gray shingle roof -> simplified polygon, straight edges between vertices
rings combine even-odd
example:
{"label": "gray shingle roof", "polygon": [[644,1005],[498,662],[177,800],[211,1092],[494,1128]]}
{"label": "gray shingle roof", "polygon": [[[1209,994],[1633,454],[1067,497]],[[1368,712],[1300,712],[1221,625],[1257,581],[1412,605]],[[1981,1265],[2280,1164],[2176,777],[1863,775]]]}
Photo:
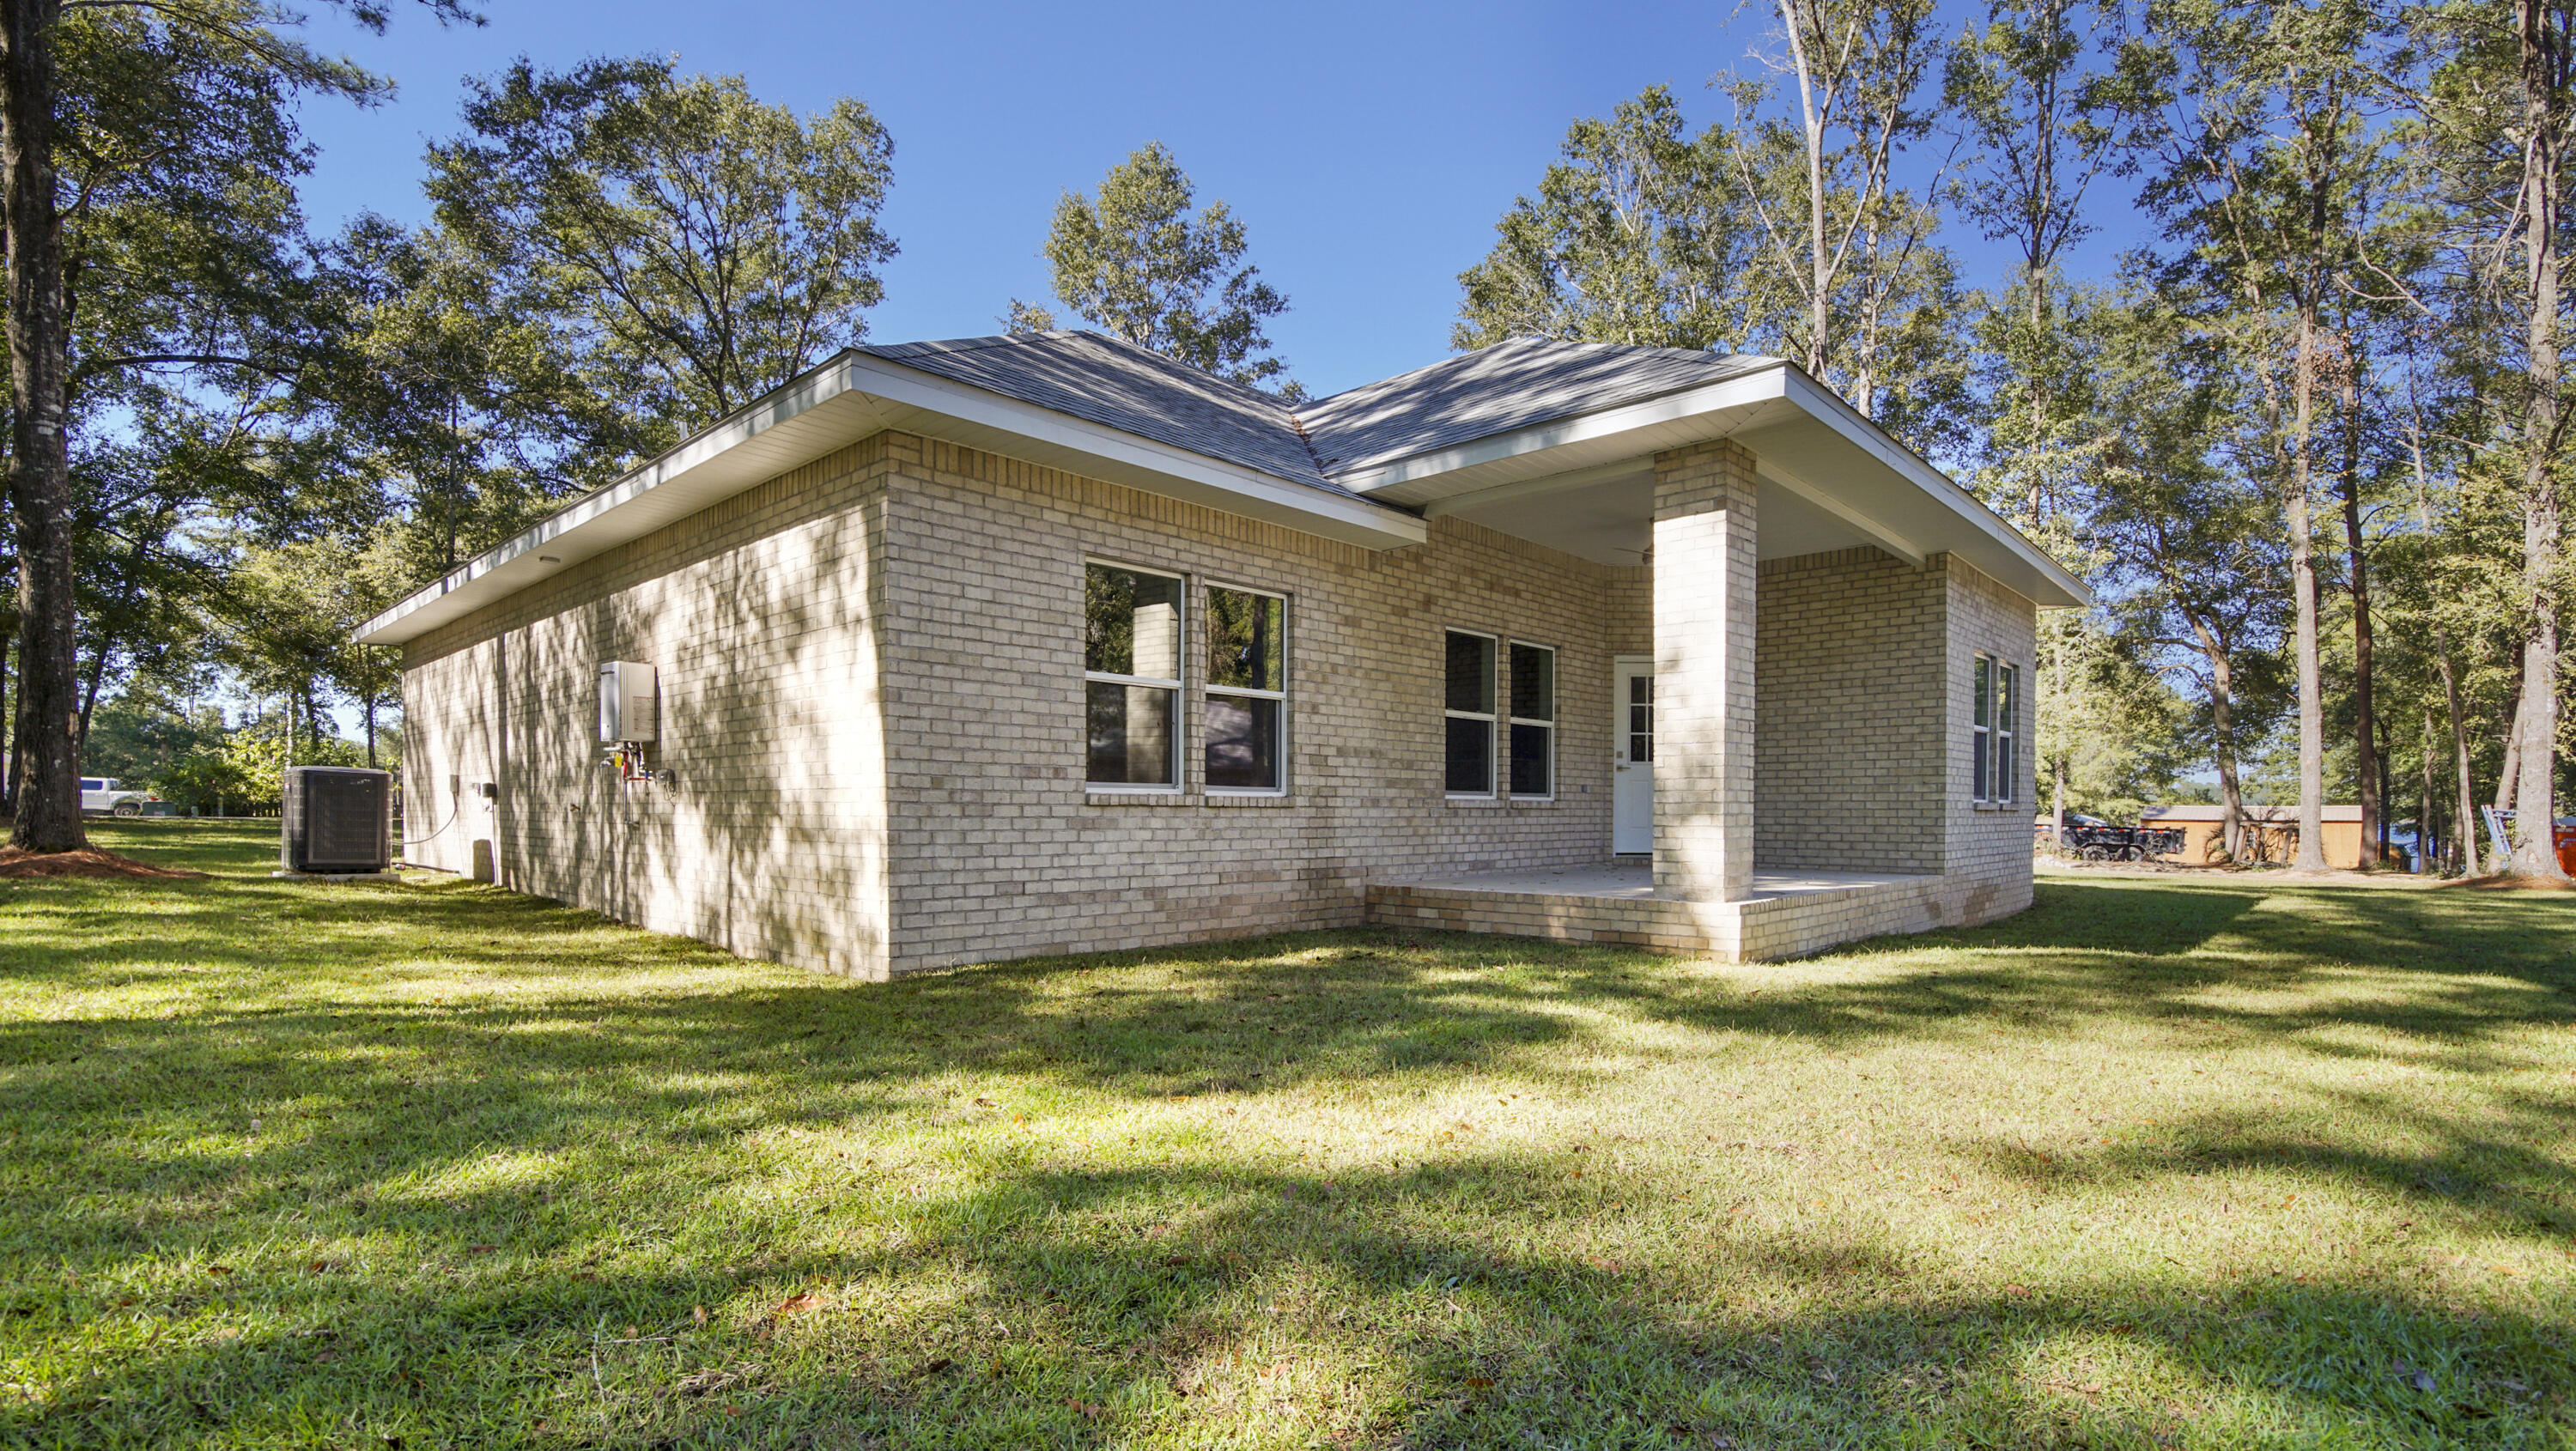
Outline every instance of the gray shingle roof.
{"label": "gray shingle roof", "polygon": [[1777,360],[1758,356],[1525,338],[1510,340],[1305,405],[1299,412],[1325,471],[1333,476],[1529,426],[1684,391],[1772,366]]}
{"label": "gray shingle roof", "polygon": [[1774,358],[1518,338],[1291,409],[1271,394],[1228,382],[1123,341],[1091,332],[1060,332],[860,347],[855,351],[1296,482],[1348,495],[1336,478],[1364,468],[1528,426],[1672,394],[1776,365]]}
{"label": "gray shingle roof", "polygon": [[1121,340],[1089,332],[1059,332],[859,347],[857,351],[1281,478],[1345,494],[1319,467],[1300,434],[1295,415],[1278,398],[1214,376]]}

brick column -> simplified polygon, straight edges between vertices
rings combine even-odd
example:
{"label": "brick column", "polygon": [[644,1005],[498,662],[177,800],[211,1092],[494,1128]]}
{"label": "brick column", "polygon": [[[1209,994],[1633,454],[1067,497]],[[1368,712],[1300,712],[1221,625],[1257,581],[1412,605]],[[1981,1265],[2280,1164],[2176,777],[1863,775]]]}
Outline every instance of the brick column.
{"label": "brick column", "polygon": [[1655,657],[1654,882],[1657,895],[1691,901],[1726,901],[1749,896],[1753,863],[1756,549],[1755,458],[1729,439],[1656,454],[1651,565]]}

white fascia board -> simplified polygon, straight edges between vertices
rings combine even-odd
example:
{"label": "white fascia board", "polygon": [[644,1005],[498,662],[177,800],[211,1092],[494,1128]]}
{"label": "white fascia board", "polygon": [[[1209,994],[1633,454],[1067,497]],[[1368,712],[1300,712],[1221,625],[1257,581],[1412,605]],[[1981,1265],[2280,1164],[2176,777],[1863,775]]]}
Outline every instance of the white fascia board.
{"label": "white fascia board", "polygon": [[[1418,545],[1428,537],[1425,521],[1402,510],[1284,480],[860,353],[839,357],[408,596],[353,633],[360,644],[397,644],[533,583],[547,571],[530,557],[552,545],[564,565],[596,554],[686,514],[659,517],[632,531],[615,526],[655,493],[699,483],[674,503],[691,513],[887,425],[885,404],[911,414],[902,426],[1005,453],[1036,453],[1038,462],[1071,465],[1143,489],[1378,550]],[[837,402],[852,424],[834,429],[828,416],[808,423],[821,429],[787,455],[751,460],[736,453],[761,436]],[[1011,440],[1024,440],[1035,448],[1013,449]]]}
{"label": "white fascia board", "polygon": [[1843,399],[1802,372],[1783,367],[1782,372],[1790,380],[1786,395],[1812,416],[1828,423],[1835,431],[1949,507],[1951,511],[2048,578],[2068,594],[2076,606],[2089,606],[2094,600],[2086,583],[2058,564],[1971,493],[1861,415]]}
{"label": "white fascia board", "polygon": [[1416,455],[1338,476],[1338,481],[1355,492],[1375,494],[1398,485],[1546,449],[1595,440],[1783,397],[1786,365],[1775,366],[1703,387],[1605,410],[1552,421],[1478,439],[1443,450]]}

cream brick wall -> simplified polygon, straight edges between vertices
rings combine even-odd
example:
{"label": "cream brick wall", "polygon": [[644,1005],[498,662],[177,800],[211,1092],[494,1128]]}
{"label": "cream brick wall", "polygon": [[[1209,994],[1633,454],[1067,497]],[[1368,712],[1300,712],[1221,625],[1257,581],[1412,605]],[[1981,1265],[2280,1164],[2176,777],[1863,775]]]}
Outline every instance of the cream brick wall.
{"label": "cream brick wall", "polygon": [[1872,547],[1765,561],[1758,572],[1755,861],[1764,870],[1797,869],[1940,872],[1947,837],[1945,574],[1913,567]]}
{"label": "cream brick wall", "polygon": [[1653,586],[1655,777],[1653,877],[1657,895],[1696,901],[1730,900],[1746,895],[1753,869],[1757,499],[1754,456],[1730,439],[1659,453],[1654,457]]}
{"label": "cream brick wall", "polygon": [[[1653,645],[1650,572],[1608,568],[1448,518],[1421,548],[1376,552],[935,441],[883,433],[590,561],[410,643],[404,657],[413,861],[468,872],[485,841],[501,883],[754,955],[863,977],[1056,951],[1108,950],[1364,921],[1370,878],[1590,863],[1606,856],[1609,832],[1609,661]],[[1097,796],[1083,789],[1082,562],[1094,556],[1189,576],[1183,791],[1167,797]],[[1442,790],[1442,645],[1449,626],[1558,649],[1556,798],[1455,802]],[[1204,586],[1249,584],[1290,596],[1290,790],[1284,799],[1210,796],[1200,783]],[[1966,809],[1965,748],[1952,748],[1944,859],[1965,874],[1910,911],[1929,920],[1980,920],[2028,902],[2027,813]],[[1941,603],[1954,742],[1965,727],[1965,659],[1980,645],[2028,661],[2030,607],[1980,575],[1937,562],[1918,589]],[[619,787],[596,760],[595,668],[610,658],[658,666],[662,738],[653,755],[676,785]],[[1765,590],[1863,593],[1892,560],[1855,557],[1765,573]],[[1746,917],[1741,947],[1769,951],[1834,930],[1814,902]],[[1873,899],[1868,915],[1899,931],[1903,911]]]}
{"label": "cream brick wall", "polygon": [[[886,654],[895,863],[891,879],[898,971],[1048,952],[1101,950],[1362,922],[1371,875],[1584,863],[1606,856],[1609,830],[1607,568],[1452,519],[1435,520],[1426,546],[1376,552],[939,442],[903,438],[890,444],[901,463],[889,504],[888,606],[901,623]],[[1091,557],[1182,573],[1190,579],[1182,792],[1166,796],[1098,795],[1084,790],[1083,565]],[[1449,801],[1443,788],[1442,651],[1449,626],[1558,649],[1557,793],[1553,802]],[[1290,597],[1290,790],[1285,798],[1210,796],[1201,785],[1204,588],[1209,582],[1253,586]]]}
{"label": "cream brick wall", "polygon": [[1996,807],[1974,804],[1971,749],[1974,691],[1974,657],[1980,650],[2019,666],[2026,696],[2034,678],[2036,605],[1954,556],[1944,555],[1929,562],[1942,575],[1949,687],[1948,840],[1942,871],[1967,886],[1956,921],[1987,922],[2026,909],[2032,899],[2033,768],[2028,744],[2032,710],[2026,697],[2019,711],[2024,738],[2017,760],[2014,802]]}
{"label": "cream brick wall", "polygon": [[[502,884],[734,950],[862,977],[886,975],[885,761],[876,654],[881,613],[871,561],[883,554],[887,447],[872,439],[805,466],[423,636],[405,647],[407,860],[470,872],[483,842]],[[675,773],[675,786],[618,785],[596,742],[596,667],[617,658],[657,665],[660,739],[652,760]],[[477,781],[497,782],[497,799],[487,805],[471,791]]]}

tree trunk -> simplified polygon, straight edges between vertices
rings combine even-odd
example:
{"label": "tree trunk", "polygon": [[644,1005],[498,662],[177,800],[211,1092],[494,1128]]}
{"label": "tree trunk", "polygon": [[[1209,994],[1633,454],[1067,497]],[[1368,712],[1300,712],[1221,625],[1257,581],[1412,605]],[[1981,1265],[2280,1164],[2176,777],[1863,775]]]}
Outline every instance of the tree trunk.
{"label": "tree trunk", "polygon": [[[2465,714],[2457,675],[2447,638],[2447,630],[2435,615],[2432,630],[2435,663],[2443,684],[2456,771],[2455,819],[2450,839],[2461,872],[2472,872],[2477,860],[2477,818],[2474,805],[2475,793]],[[2422,447],[2421,419],[2408,433],[2419,524],[2426,538],[2436,538]]]}
{"label": "tree trunk", "polygon": [[12,817],[15,797],[15,751],[4,744],[15,740],[12,719],[8,712],[9,692],[9,669],[13,656],[14,637],[0,635],[0,820]]}
{"label": "tree trunk", "polygon": [[2219,776],[2222,801],[2221,839],[2231,864],[2243,861],[2243,809],[2232,723],[2232,671],[2223,637],[2197,616],[2187,616],[2210,668],[2209,698],[2212,712],[2213,764]]}
{"label": "tree trunk", "polygon": [[[2387,810],[2379,810],[2374,817],[2366,806],[2362,837],[2366,859],[2361,865],[2366,870],[2374,870],[2386,860],[2390,843],[2390,823]],[[2378,723],[2375,759],[2384,769],[2393,756],[2388,720],[2383,716]],[[2388,787],[2384,778],[2374,793],[2375,798]]]}
{"label": "tree trunk", "polygon": [[2428,705],[2422,713],[2422,746],[2416,855],[2419,873],[2430,873],[2435,867],[2435,846],[2449,842],[2449,832],[2435,833],[2434,824],[2438,802],[2437,780],[2435,764],[2436,730],[2433,710]]}
{"label": "tree trunk", "polygon": [[[2525,704],[2523,659],[2526,652],[2516,652],[2517,667],[2509,703],[2511,707],[2503,738],[2504,748],[2494,803],[2498,810],[2511,809],[2515,804],[2520,781],[2520,767],[2523,739],[2522,723]],[[2500,860],[2496,865],[2498,872],[2507,869]]]}
{"label": "tree trunk", "polygon": [[2230,702],[2225,688],[2214,688],[2212,693],[2213,721],[2219,736],[2219,743],[2214,751],[2214,762],[2219,778],[2222,801],[2221,838],[2230,863],[2241,863],[2244,858],[2244,816],[2241,786],[2239,782],[2236,755],[2227,734],[2232,730]]}
{"label": "tree trunk", "polygon": [[2341,391],[2346,436],[2340,492],[2348,549],[2349,586],[2354,615],[2357,784],[2360,809],[2360,836],[2365,845],[2364,869],[2376,869],[2379,858],[2366,847],[2383,837],[2382,754],[2375,746],[2373,642],[2368,564],[2360,507],[2361,425],[2357,379],[2361,364],[2348,350]]}
{"label": "tree trunk", "polygon": [[2318,608],[2311,513],[2312,435],[2316,373],[2316,309],[2312,298],[2303,303],[2297,348],[2291,466],[2286,509],[2290,540],[2290,561],[2296,612],[2296,667],[2298,698],[2299,822],[2295,867],[2300,870],[2324,870],[2328,864],[2322,852],[2323,772],[2322,687],[2319,657]]}
{"label": "tree trunk", "polygon": [[2515,0],[2523,87],[2523,229],[2528,266],[2527,403],[2525,415],[2524,583],[2532,598],[2525,637],[2516,818],[2507,870],[2549,880],[2566,881],[2554,844],[2558,664],[2556,618],[2561,540],[2555,462],[2560,409],[2558,208],[2563,177],[2560,100],[2567,57],[2556,53],[2562,38],[2553,34],[2545,0]]}
{"label": "tree trunk", "polygon": [[17,526],[20,601],[21,704],[16,735],[21,783],[11,842],[22,849],[57,853],[85,848],[74,741],[77,688],[73,538],[67,451],[67,323],[65,285],[56,202],[53,28],[59,16],[59,0],[0,0],[0,211],[5,211],[12,416],[8,483]]}
{"label": "tree trunk", "polygon": [[101,640],[93,655],[90,669],[83,683],[81,700],[76,720],[74,751],[76,761],[85,751],[86,739],[108,664],[108,653],[113,641]]}
{"label": "tree trunk", "polygon": [[[1805,367],[1820,383],[1824,379],[1830,316],[1831,255],[1826,241],[1827,221],[1823,112],[1815,94],[1816,70],[1823,58],[1808,54],[1807,7],[1816,0],[1778,0],[1797,76],[1806,154],[1809,261],[1809,337]],[[1831,43],[1825,27],[1819,23],[1817,39]]]}

